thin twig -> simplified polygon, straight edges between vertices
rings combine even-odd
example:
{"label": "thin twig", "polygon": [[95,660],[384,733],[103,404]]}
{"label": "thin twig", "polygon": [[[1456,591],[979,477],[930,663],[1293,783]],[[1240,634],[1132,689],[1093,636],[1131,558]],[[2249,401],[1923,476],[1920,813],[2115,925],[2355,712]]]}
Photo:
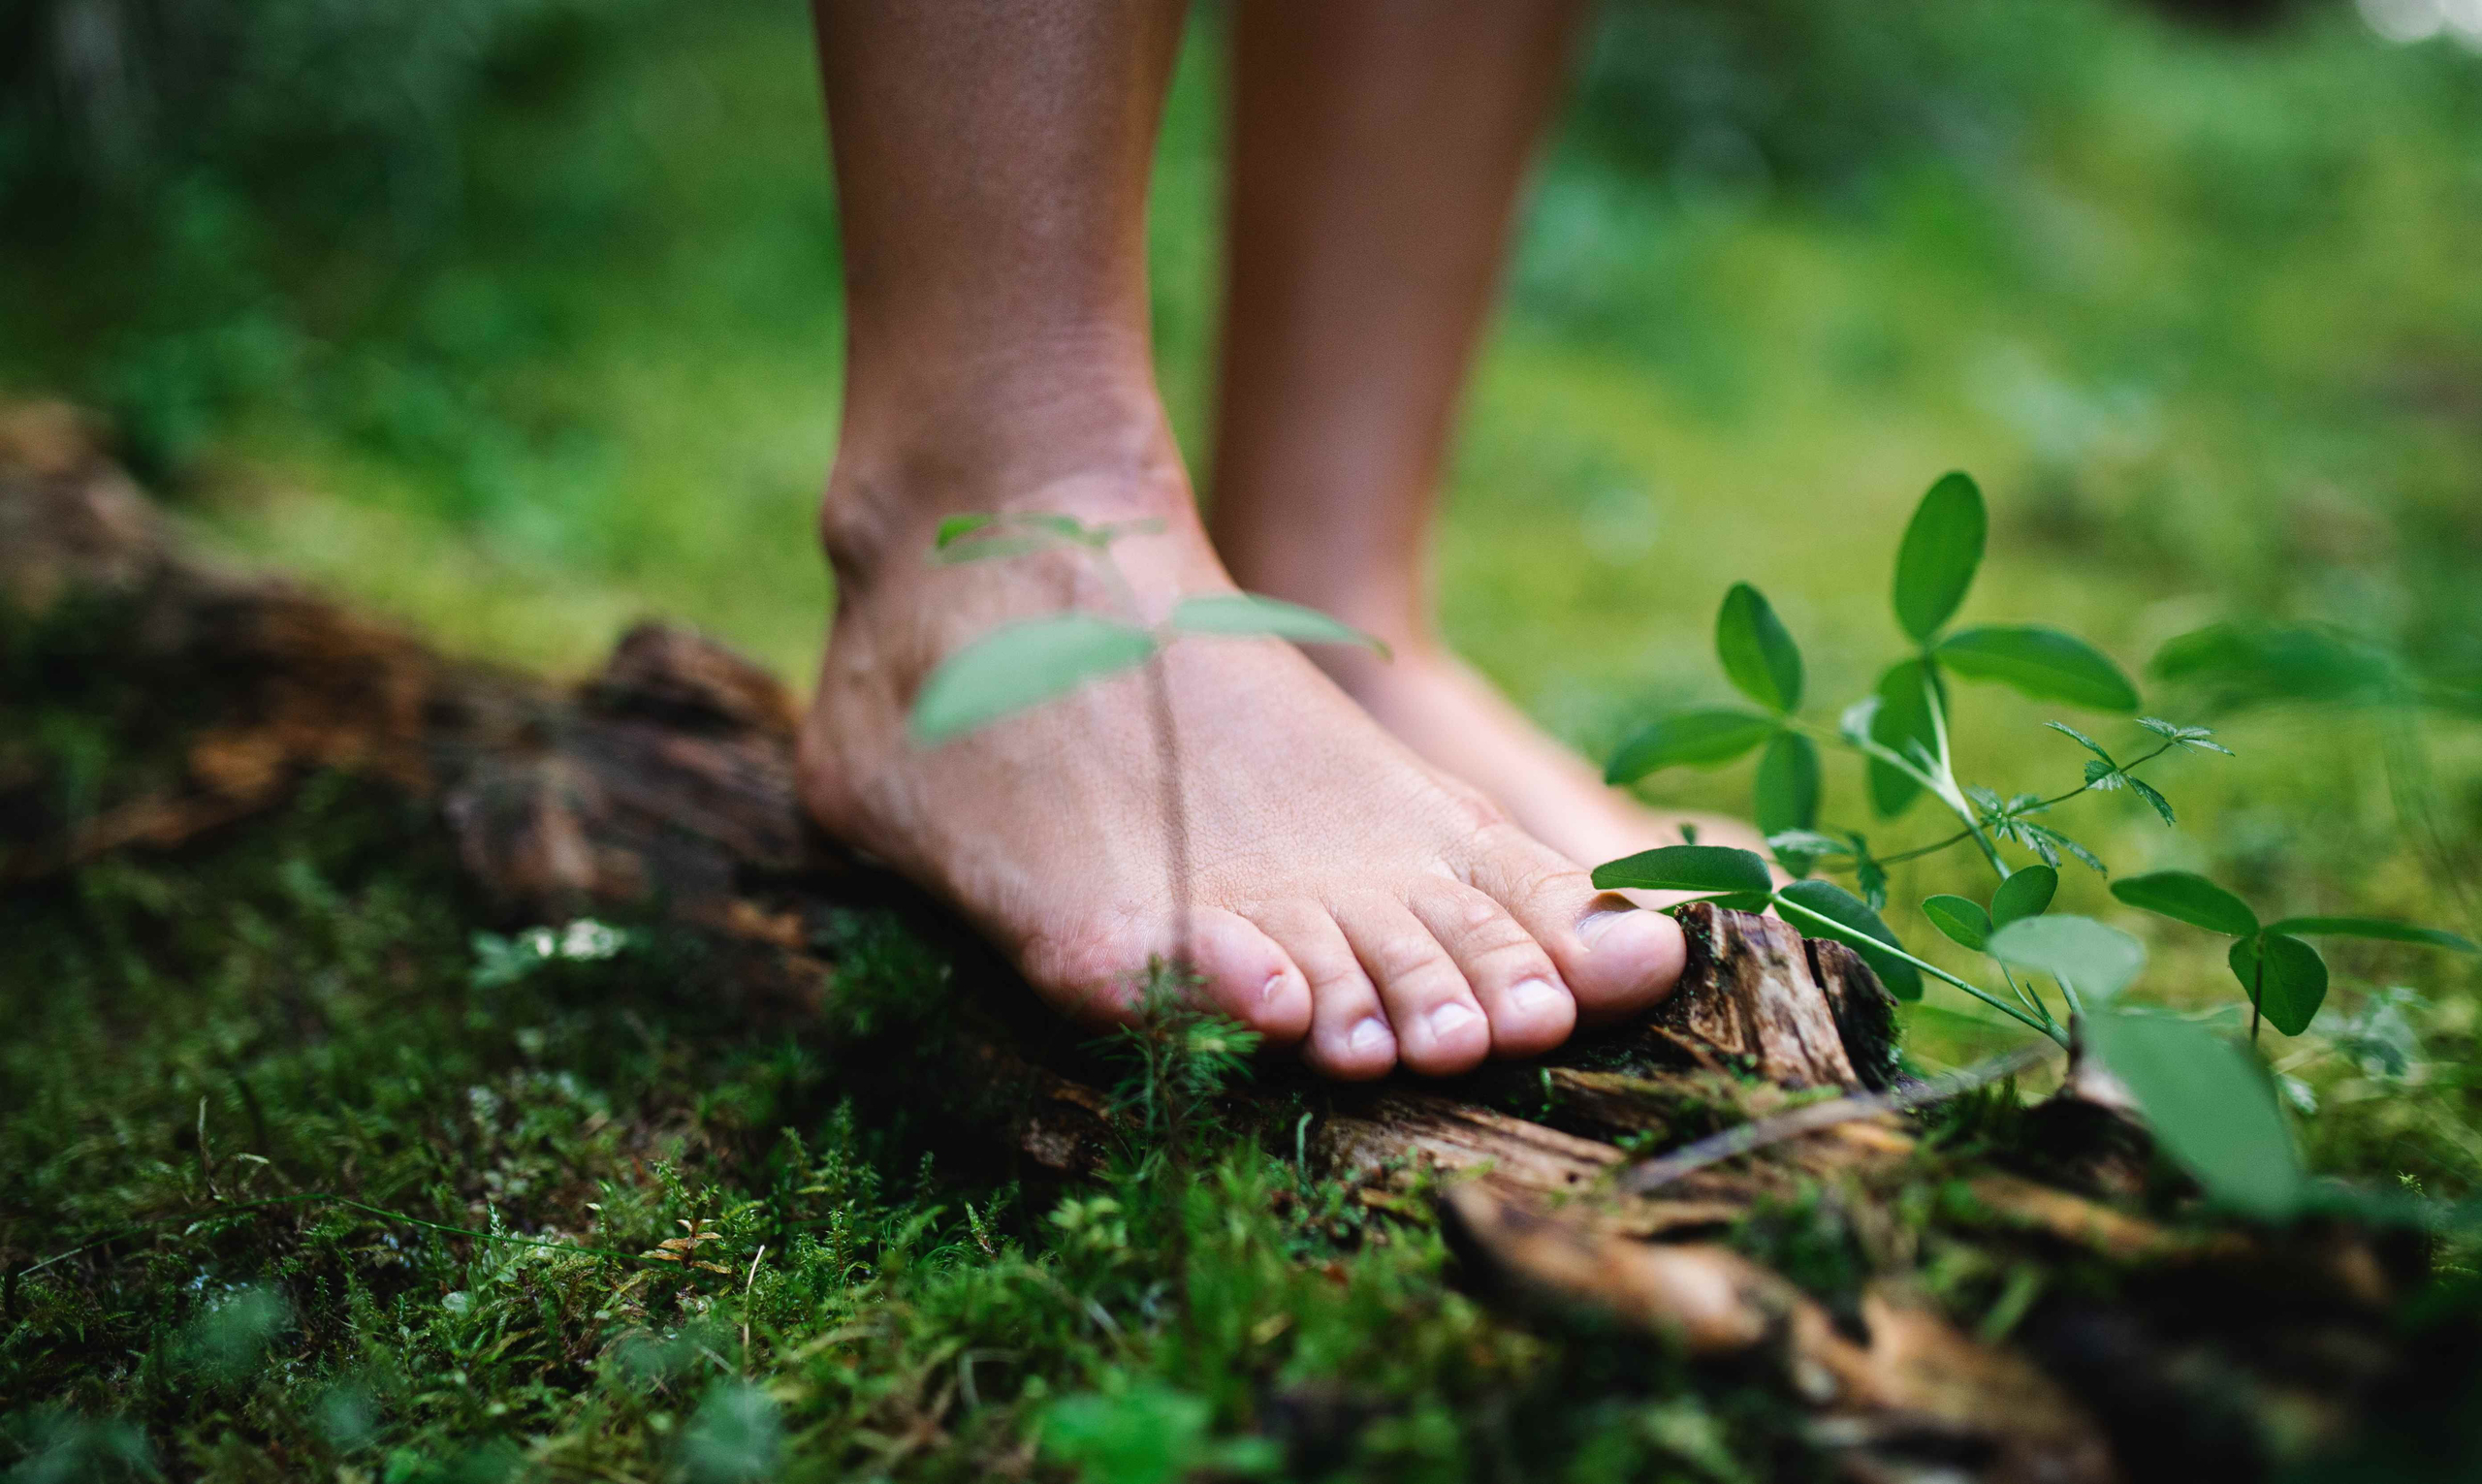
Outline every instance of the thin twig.
{"label": "thin twig", "polygon": [[1617,1179],[1618,1191],[1639,1196],[1706,1167],[1806,1134],[1838,1124],[1892,1112],[1915,1111],[2031,1068],[2059,1047],[2047,1039],[2034,1041],[1971,1067],[1947,1073],[1885,1092],[1850,1095],[1757,1121],[1691,1144],[1663,1156],[1628,1167]]}

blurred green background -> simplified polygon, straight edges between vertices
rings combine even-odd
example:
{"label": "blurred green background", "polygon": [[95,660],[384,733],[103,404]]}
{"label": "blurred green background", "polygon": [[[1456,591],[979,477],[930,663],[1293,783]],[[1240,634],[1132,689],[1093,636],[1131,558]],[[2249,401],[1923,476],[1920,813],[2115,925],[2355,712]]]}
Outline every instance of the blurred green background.
{"label": "blurred green background", "polygon": [[[2248,25],[2114,0],[1689,0],[1607,7],[1532,201],[1455,459],[1440,570],[1445,622],[1468,654],[1551,727],[1598,756],[1654,709],[1724,694],[1705,637],[1726,585],[1758,583],[1810,653],[1814,695],[1840,704],[1898,652],[1887,574],[1905,513],[1943,469],[1975,471],[1993,501],[1993,551],[1965,618],[2049,620],[2101,644],[2136,674],[2164,639],[2220,618],[2335,622],[2468,698],[2482,672],[2482,15],[2455,0],[2295,4]],[[407,617],[459,649],[582,671],[641,613],[693,619],[800,679],[816,659],[827,594],[809,521],[835,443],[840,331],[835,216],[806,12],[784,0],[664,8],[630,0],[462,0],[418,8],[296,0],[22,0],[0,24],[0,391],[69,395],[102,411],[130,462],[227,548]],[[2371,910],[2474,928],[2467,888],[2482,834],[2482,743],[2468,715],[2275,708],[2228,714],[2149,686],[2148,710],[2225,726],[2240,760],[2183,762],[2159,775],[2188,827],[2171,834],[2122,794],[2059,820],[2123,868],[2208,868],[2274,912]],[[1219,271],[1222,12],[1194,16],[1160,151],[1154,232],[1156,331],[1167,400],[1194,462],[1207,441]],[[2052,710],[1978,689],[1963,729],[1966,774],[2003,788],[2073,785],[2084,755],[2036,724]],[[2339,999],[2408,975],[2433,996],[2435,1031],[2473,1028],[2461,967],[2345,946]],[[2136,924],[2180,970],[2160,981],[2218,995],[2220,944],[2159,923]],[[1930,836],[1934,820],[1866,821],[1851,773],[1831,772],[1829,815],[1891,848]],[[1653,780],[1666,797],[1732,805],[1746,796],[1746,769]],[[1898,907],[1964,873],[1959,860],[1898,880]],[[2069,902],[2108,910],[2098,882],[2076,873]]]}

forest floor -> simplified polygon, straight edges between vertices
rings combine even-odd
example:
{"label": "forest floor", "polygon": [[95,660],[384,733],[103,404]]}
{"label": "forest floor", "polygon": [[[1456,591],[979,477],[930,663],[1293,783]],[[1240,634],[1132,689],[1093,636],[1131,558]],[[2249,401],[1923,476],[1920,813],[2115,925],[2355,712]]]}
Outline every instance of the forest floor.
{"label": "forest floor", "polygon": [[[1091,1184],[1029,1180],[918,1106],[857,1089],[957,980],[958,946],[887,906],[854,902],[821,931],[844,995],[816,1020],[727,1014],[706,938],[633,919],[549,959],[466,877],[431,805],[341,772],[179,851],[119,850],[0,897],[0,1259],[12,1274],[143,1220],[157,1225],[10,1283],[0,1341],[0,1468],[387,1480],[494,1476],[520,1458],[582,1476],[939,1475],[1082,1467],[1103,1480],[1347,1468],[1377,1476],[1764,1479],[1825,1466],[1778,1391],[1622,1336],[1511,1316],[1472,1295],[1424,1211],[1367,1206],[1274,1140],[1208,1132],[1176,1175],[1139,1147]],[[1970,467],[1992,497],[1992,543],[1970,620],[2057,622],[2142,674],[2164,639],[2224,617],[2339,624],[2430,686],[2426,710],[2258,705],[2146,682],[2149,710],[2215,727],[2239,756],[2171,777],[2177,835],[2127,792],[2085,801],[2075,832],[2126,869],[2201,869],[2275,913],[2372,913],[2475,931],[2482,867],[2482,501],[2481,64],[2448,43],[2383,47],[2343,8],[2238,43],[2082,0],[2044,8],[1957,7],[1895,27],[1873,5],[1758,8],[1783,45],[1672,132],[1714,146],[1650,158],[1622,127],[1649,89],[1625,46],[1598,58],[1540,185],[1449,478],[1438,588],[1449,636],[1544,724],[1598,758],[1654,710],[1722,697],[1704,641],[1728,583],[1759,583],[1804,645],[1821,694],[1854,696],[1903,647],[1882,581],[1909,505],[1943,469]],[[804,685],[830,595],[803,532],[833,444],[840,308],[814,82],[800,8],[748,5],[601,38],[461,114],[457,225],[437,236],[376,210],[339,226],[223,186],[149,202],[161,237],[0,241],[0,388],[94,404],[194,539],[406,624],[453,653],[561,677],[586,675],[642,614],[693,621]],[[2278,1053],[2304,1154],[2317,1171],[2451,1201],[2482,1196],[2482,983],[2470,960],[2346,949],[2321,1021]],[[0,647],[0,794],[74,821],[148,778],[158,739],[126,722],[212,677],[131,673],[72,625]],[[1161,151],[1154,247],[1159,359],[1184,446],[1203,449],[1211,386],[1221,45],[1210,10],[1185,51]],[[2189,1010],[2230,998],[2219,942],[2118,908],[2100,877],[2070,866],[2060,900],[2147,940],[2149,998]],[[2002,793],[2071,785],[2084,759],[2031,703],[1981,695],[1957,742]],[[1737,1226],[1733,1242],[1831,1293],[1870,1239],[1828,1189]],[[1932,1284],[1966,1330],[2004,1338],[2058,1285],[1967,1244]],[[1937,987],[1903,1022],[1917,1067],[1958,1065],[2009,1043],[2007,1028]],[[1965,968],[1913,904],[1969,882],[1953,855],[1899,868],[1888,918],[1927,958]],[[460,1235],[495,1230],[639,1253],[687,1221],[718,1233],[685,1272]],[[1935,836],[1927,817],[1866,819],[1858,771],[1832,766],[1829,814],[1894,851]],[[1651,779],[1665,803],[1745,808],[1745,766]],[[1798,84],[1827,114],[1740,106]],[[1142,1059],[1097,1075],[1149,1092]]]}

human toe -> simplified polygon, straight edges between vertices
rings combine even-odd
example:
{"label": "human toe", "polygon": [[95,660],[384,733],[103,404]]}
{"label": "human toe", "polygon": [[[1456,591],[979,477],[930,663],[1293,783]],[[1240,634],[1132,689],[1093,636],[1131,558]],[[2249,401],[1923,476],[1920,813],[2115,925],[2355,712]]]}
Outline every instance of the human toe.
{"label": "human toe", "polygon": [[1311,1004],[1310,1026],[1301,1051],[1305,1061],[1321,1074],[1341,1080],[1358,1081],[1381,1077],[1394,1067],[1399,1046],[1377,989],[1327,908],[1314,901],[1302,900],[1275,902],[1252,910],[1256,923],[1282,946],[1306,979]]}
{"label": "human toe", "polygon": [[1488,1056],[1493,1046],[1490,1023],[1449,953],[1404,901],[1371,891],[1339,903],[1336,918],[1355,955],[1377,989],[1405,1066],[1428,1076],[1451,1075],[1467,1071]]}
{"label": "human toe", "polygon": [[1410,895],[1409,905],[1433,937],[1447,950],[1488,1020],[1492,1053],[1505,1058],[1536,1055],[1562,1043],[1575,1026],[1576,1006],[1546,952],[1503,906],[1479,890],[1459,882],[1441,880]]}
{"label": "human toe", "polygon": [[1609,1019],[1655,1004],[1671,992],[1685,965],[1686,950],[1677,923],[1662,913],[1640,909],[1617,894],[1596,892],[1585,872],[1541,846],[1504,850],[1481,862],[1471,882],[1500,903],[1550,957],[1582,1020]]}

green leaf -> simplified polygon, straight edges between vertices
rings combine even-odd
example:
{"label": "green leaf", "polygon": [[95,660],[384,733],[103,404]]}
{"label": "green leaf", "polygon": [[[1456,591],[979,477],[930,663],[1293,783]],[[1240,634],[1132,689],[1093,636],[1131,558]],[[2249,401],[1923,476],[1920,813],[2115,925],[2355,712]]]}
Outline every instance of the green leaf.
{"label": "green leaf", "polygon": [[935,536],[935,549],[945,549],[960,539],[990,527],[1002,519],[997,515],[977,513],[952,516],[945,519],[939,523]]}
{"label": "green leaf", "polygon": [[1718,615],[1715,642],[1720,662],[1734,687],[1755,702],[1782,714],[1798,709],[1803,689],[1803,666],[1798,649],[1766,599],[1749,584],[1735,584],[1726,595]]}
{"label": "green leaf", "polygon": [[2179,725],[2157,717],[2142,716],[2136,718],[2137,724],[2184,749],[2203,749],[2228,756],[2235,756],[2231,749],[2212,741],[2213,734],[2210,728]]}
{"label": "green leaf", "polygon": [[2125,775],[2125,780],[2133,792],[2150,805],[2160,816],[2168,828],[2177,825],[2176,814],[2168,800],[2156,789],[2143,780],[2131,775]]}
{"label": "green leaf", "polygon": [[2108,869],[2100,858],[2084,846],[2056,831],[2029,821],[2022,821],[2017,827],[2026,843],[2042,857],[2045,866],[2056,868],[2059,854],[2063,851],[2077,859],[2098,874],[2109,876]]}
{"label": "green leaf", "polygon": [[2038,865],[2023,868],[2012,873],[1996,890],[1990,902],[1989,915],[1994,929],[2040,915],[2046,911],[2055,894],[2059,878],[2056,868]]}
{"label": "green leaf", "polygon": [[2004,683],[2031,698],[2117,712],[2134,710],[2140,701],[2136,690],[2112,660],[2081,640],[2044,627],[1990,625],[1965,630],[1941,642],[1934,652],[1946,667],[1966,678]]}
{"label": "green leaf", "polygon": [[[1925,684],[1925,673],[1935,676],[1922,660],[1907,660],[1891,667],[1881,678],[1875,689],[1876,707],[1869,716],[1866,732],[1870,740],[1901,756],[1911,757],[1914,742],[1926,751],[1935,749],[1936,734]],[[1868,784],[1874,809],[1881,817],[1892,817],[1903,811],[1922,791],[1919,783],[1899,770],[1873,757],[1867,765]]]}
{"label": "green leaf", "polygon": [[1592,871],[1592,883],[1601,890],[1635,889],[1710,893],[1755,893],[1763,896],[1771,891],[1772,880],[1765,861],[1755,853],[1732,847],[1705,845],[1676,845],[1653,849],[1601,865]]}
{"label": "green leaf", "polygon": [[[2101,745],[2086,734],[2056,720],[2044,722],[2045,726],[2069,737],[2083,745],[2099,759],[2108,771],[2116,771],[2118,765]],[[2089,778],[2092,774],[2089,766]]]}
{"label": "green leaf", "polygon": [[1964,897],[1942,893],[1925,899],[1922,905],[1923,913],[1940,932],[1959,945],[1978,952],[1986,948],[1993,929],[1991,918],[1981,905]]}
{"label": "green leaf", "polygon": [[2146,960],[2143,946],[2131,935],[2085,917],[2062,914],[2019,919],[1993,932],[1986,951],[2004,963],[2051,975],[2075,989],[2091,1007],[2116,996],[2134,978]]}
{"label": "green leaf", "polygon": [[2091,1049],[2136,1096],[2161,1148],[2200,1182],[2211,1200],[2260,1219],[2281,1219],[2297,1210],[2307,1191],[2307,1181],[2263,1067],[2243,1048],[2204,1026],[2161,1016],[2107,1012],[2086,1017],[2082,1028]]}
{"label": "green leaf", "polygon": [[1896,563],[1893,604],[1901,627],[1918,642],[1926,645],[1960,606],[1984,553],[1988,521],[1983,497],[1971,477],[1954,471],[1933,484],[1919,504],[1902,540]]}
{"label": "green leaf", "polygon": [[1756,775],[1754,819],[1763,833],[1771,837],[1783,831],[1809,830],[1815,826],[1821,794],[1821,769],[1817,749],[1807,737],[1788,731],[1777,734],[1761,757]]}
{"label": "green leaf", "polygon": [[1856,885],[1862,900],[1874,910],[1883,910],[1888,899],[1888,877],[1885,866],[1870,853],[1865,837],[1859,834],[1847,832],[1852,843],[1856,873]]}
{"label": "green leaf", "polygon": [[2127,904],[2212,931],[2241,938],[2257,934],[2261,926],[2253,910],[2241,899],[2199,874],[2183,871],[2162,871],[2121,879],[2112,886],[2113,896]]}
{"label": "green leaf", "polygon": [[2473,942],[2454,932],[2379,919],[2344,916],[2307,916],[2284,919],[2269,925],[2269,931],[2303,936],[2322,935],[2344,936],[2422,944],[2466,953],[2481,952]]}
{"label": "green leaf", "polygon": [[1141,664],[1155,652],[1155,639],[1144,630],[1083,613],[1070,613],[1008,624],[985,634],[950,655],[928,678],[914,701],[908,729],[916,745],[934,745],[1066,693],[1092,679]]}
{"label": "green leaf", "polygon": [[2298,1036],[2307,1028],[2325,998],[2329,978],[2326,963],[2313,947],[2298,938],[2271,930],[2262,936],[2243,937],[2234,944],[2227,961],[2245,996],[2253,998],[2264,1018],[2286,1036]]}
{"label": "green leaf", "polygon": [[2204,687],[2225,705],[2293,701],[2362,706],[2399,703],[2410,697],[2416,688],[2403,664],[2385,650],[2342,630],[2316,626],[2259,626],[2224,623],[2167,640],[2148,666],[2157,679]]}
{"label": "green leaf", "polygon": [[1924,993],[1921,971],[1915,964],[1886,950],[1902,947],[1898,938],[1865,902],[1832,883],[1816,879],[1795,882],[1776,893],[1779,901],[1789,901],[1830,920],[1835,926],[1830,929],[1805,918],[1794,919],[1805,935],[1833,937],[1853,947],[1876,973],[1886,988],[1900,1000],[1919,1000]]}
{"label": "green leaf", "polygon": [[1653,723],[1625,743],[1611,761],[1606,775],[1607,783],[1626,784],[1670,766],[1682,765],[1709,768],[1731,762],[1768,741],[1780,730],[1774,719],[1740,710],[1714,709],[1676,713]]}
{"label": "green leaf", "polygon": [[1384,655],[1390,651],[1383,642],[1314,609],[1255,594],[1238,592],[1196,595],[1182,599],[1170,616],[1170,625],[1180,632],[1205,635],[1282,638],[1302,644],[1347,644],[1366,646]]}
{"label": "green leaf", "polygon": [[942,521],[937,530],[931,560],[938,565],[955,565],[1015,556],[1070,544],[1093,544],[1093,532],[1071,517],[1048,514],[982,514],[954,515]]}

